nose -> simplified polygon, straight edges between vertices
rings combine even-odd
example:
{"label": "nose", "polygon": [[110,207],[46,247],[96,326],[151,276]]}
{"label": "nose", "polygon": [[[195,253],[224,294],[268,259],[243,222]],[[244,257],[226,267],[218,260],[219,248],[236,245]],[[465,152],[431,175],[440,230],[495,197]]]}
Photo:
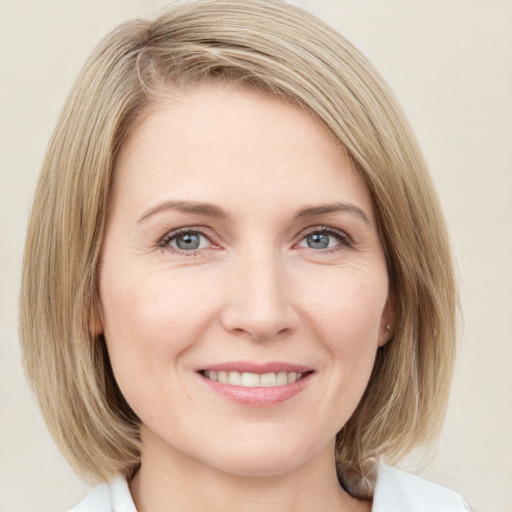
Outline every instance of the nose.
{"label": "nose", "polygon": [[260,341],[275,339],[288,335],[295,331],[298,323],[298,316],[294,307],[290,280],[287,276],[282,263],[276,254],[265,254],[242,258],[233,265],[230,273],[225,304],[221,319],[224,329],[232,333]]}

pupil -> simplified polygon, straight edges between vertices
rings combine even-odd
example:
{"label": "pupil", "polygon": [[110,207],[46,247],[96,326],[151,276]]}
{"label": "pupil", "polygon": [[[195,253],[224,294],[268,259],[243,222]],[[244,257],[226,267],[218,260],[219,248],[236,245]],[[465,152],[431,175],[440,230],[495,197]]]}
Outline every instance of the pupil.
{"label": "pupil", "polygon": [[196,250],[199,246],[199,236],[196,234],[183,234],[176,239],[176,243],[178,247],[183,250]]}
{"label": "pupil", "polygon": [[322,249],[328,247],[329,243],[329,235],[321,233],[315,233],[307,236],[307,243],[310,248],[318,249]]}

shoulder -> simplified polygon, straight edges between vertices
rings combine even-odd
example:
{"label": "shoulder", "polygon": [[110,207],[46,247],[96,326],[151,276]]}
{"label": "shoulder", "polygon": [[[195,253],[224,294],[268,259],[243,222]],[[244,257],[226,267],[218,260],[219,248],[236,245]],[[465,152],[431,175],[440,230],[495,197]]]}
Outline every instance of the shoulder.
{"label": "shoulder", "polygon": [[85,499],[68,512],[137,512],[132,499],[126,479],[121,474],[112,479],[109,483],[102,484],[95,488],[87,495]]}
{"label": "shoulder", "polygon": [[382,464],[379,469],[372,512],[467,512],[471,510],[460,495],[440,485]]}

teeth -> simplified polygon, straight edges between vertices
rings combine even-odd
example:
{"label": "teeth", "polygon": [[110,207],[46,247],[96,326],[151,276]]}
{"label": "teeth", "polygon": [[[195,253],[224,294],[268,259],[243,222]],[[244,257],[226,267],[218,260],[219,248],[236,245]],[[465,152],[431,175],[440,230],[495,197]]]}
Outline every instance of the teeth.
{"label": "teeth", "polygon": [[282,386],[293,383],[302,378],[303,373],[291,372],[284,372],[262,374],[247,372],[242,373],[234,371],[205,371],[204,376],[210,380],[217,381],[223,384],[246,387],[271,387]]}
{"label": "teeth", "polygon": [[275,387],[277,384],[277,377],[276,373],[268,373],[266,374],[262,374],[260,378],[260,385],[263,387]]}
{"label": "teeth", "polygon": [[245,372],[241,374],[241,385],[244,387],[259,387],[260,385],[260,374]]}
{"label": "teeth", "polygon": [[241,383],[241,377],[240,373],[236,372],[229,372],[228,377],[228,382],[230,385],[234,385],[239,386]]}
{"label": "teeth", "polygon": [[286,385],[288,382],[288,376],[287,372],[279,372],[277,375],[276,381],[276,385],[279,386]]}

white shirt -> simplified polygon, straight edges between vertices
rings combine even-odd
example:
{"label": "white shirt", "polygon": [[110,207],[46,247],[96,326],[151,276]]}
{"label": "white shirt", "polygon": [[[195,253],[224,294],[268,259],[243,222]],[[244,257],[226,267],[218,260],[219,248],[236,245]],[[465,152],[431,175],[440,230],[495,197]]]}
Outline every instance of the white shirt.
{"label": "white shirt", "polygon": [[[373,503],[372,512],[466,512],[471,510],[460,495],[446,488],[413,475],[398,470],[382,464],[379,468],[377,483]],[[97,487],[80,503],[68,512],[137,512],[130,493],[127,481],[124,477],[119,475],[110,482]]]}

